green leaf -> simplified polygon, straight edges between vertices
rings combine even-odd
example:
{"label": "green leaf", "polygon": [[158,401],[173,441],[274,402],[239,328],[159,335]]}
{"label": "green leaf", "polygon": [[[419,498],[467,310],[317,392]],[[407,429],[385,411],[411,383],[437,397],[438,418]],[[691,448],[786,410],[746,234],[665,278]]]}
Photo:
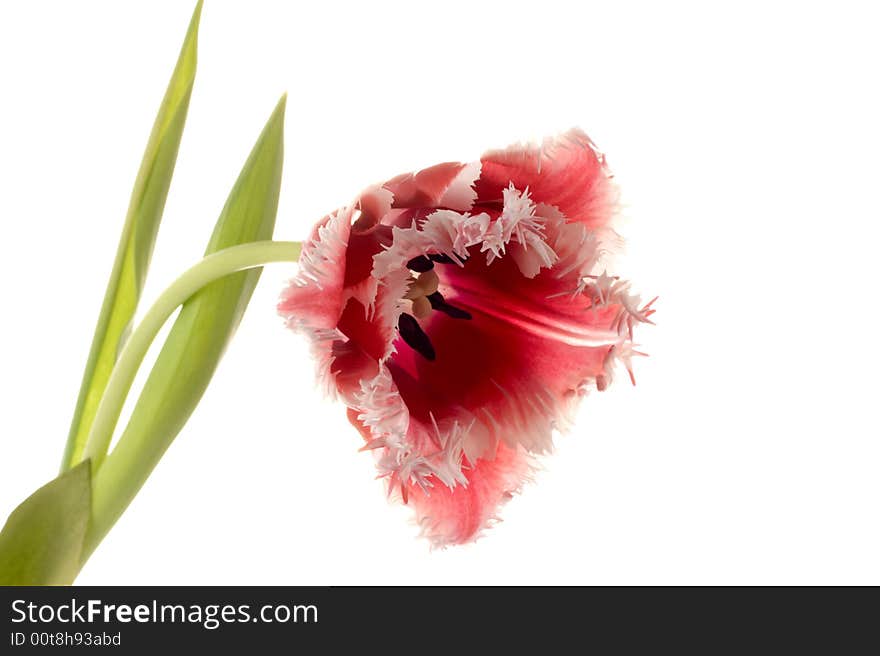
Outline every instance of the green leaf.
{"label": "green leaf", "polygon": [[[227,345],[237,328],[259,278],[260,268],[225,277],[204,287],[184,304],[161,350],[117,445],[95,474],[94,515],[102,519],[87,539],[87,550],[94,547],[127,506],[192,413],[206,389]],[[285,101],[283,97],[265,126],[224,206],[205,254],[247,242],[272,239],[279,197],[283,159],[283,129]],[[116,466],[120,463],[137,463],[136,467]]]}
{"label": "green leaf", "polygon": [[85,461],[56,478],[36,491],[14,510],[0,533],[0,585],[70,585],[79,571],[83,544],[90,518],[90,463]]}
{"label": "green leaf", "polygon": [[124,344],[128,327],[136,310],[146,277],[174,168],[186,118],[196,70],[198,28],[202,4],[200,0],[196,6],[175,68],[159,110],[137,175],[119,245],[96,328],[71,425],[62,463],[62,472],[80,460],[97,409],[119,352]]}

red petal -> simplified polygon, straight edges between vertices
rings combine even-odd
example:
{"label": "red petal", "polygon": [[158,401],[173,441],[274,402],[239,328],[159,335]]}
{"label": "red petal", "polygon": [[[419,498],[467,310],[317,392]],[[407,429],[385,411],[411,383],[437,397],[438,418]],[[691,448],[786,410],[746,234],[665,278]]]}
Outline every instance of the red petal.
{"label": "red petal", "polygon": [[351,402],[355,394],[361,389],[360,380],[369,379],[375,377],[379,368],[378,361],[365,352],[356,342],[337,340],[332,343],[330,371],[333,375],[336,388],[341,398],[347,402]]}
{"label": "red petal", "polygon": [[467,164],[449,162],[436,165],[418,172],[400,175],[386,182],[383,186],[394,194],[393,208],[445,208],[460,211],[470,210],[476,195],[471,188],[479,172],[477,163]]}
{"label": "red petal", "polygon": [[389,245],[392,241],[392,227],[385,225],[375,225],[365,231],[352,230],[346,255],[346,264],[344,282],[345,287],[353,287],[365,280],[370,276],[373,264],[373,256],[382,251],[384,246]]}
{"label": "red petal", "polygon": [[366,308],[357,300],[352,298],[346,304],[338,323],[338,330],[350,340],[355,343],[368,355],[377,361],[384,357],[387,352],[388,346],[386,335],[381,332],[381,323],[368,320]]}
{"label": "red petal", "polygon": [[576,128],[556,138],[545,140],[541,146],[516,146],[503,150],[490,151],[482,157],[482,171],[476,185],[479,203],[501,201],[503,190],[512,182],[518,190],[528,188],[534,200],[555,206],[572,221],[582,222],[593,230],[607,225],[613,216],[616,202],[616,192],[604,159],[587,135]]}
{"label": "red petal", "polygon": [[343,293],[350,228],[350,212],[341,210],[323,219],[316,225],[309,241],[304,245],[299,262],[299,273],[282,293],[278,306],[279,313],[286,318],[292,327],[313,330],[331,330],[335,327],[341,313],[344,300]]}
{"label": "red petal", "polygon": [[534,453],[550,449],[552,428],[563,426],[571,409],[583,393],[585,383],[604,373],[606,359],[613,344],[622,340],[612,328],[620,309],[616,304],[594,309],[586,296],[558,295],[558,281],[547,271],[530,280],[522,277],[512,259],[504,258],[486,267],[480,258],[472,257],[463,269],[448,265],[441,273],[445,284],[441,289],[448,303],[471,312],[473,320],[457,320],[436,311],[422,324],[436,351],[436,361],[427,361],[401,342],[387,365],[413,419],[425,424],[458,421],[467,425],[468,416],[478,422],[464,446],[469,458],[486,452],[497,441],[521,445]]}
{"label": "red petal", "polygon": [[414,486],[409,491],[409,500],[415,507],[417,518],[425,533],[438,546],[467,542],[477,537],[480,531],[490,523],[499,507],[519,490],[529,475],[531,469],[528,456],[521,450],[500,445],[493,460],[479,460],[474,467],[465,472],[468,482],[466,486],[456,485],[453,489],[441,484],[426,491]]}

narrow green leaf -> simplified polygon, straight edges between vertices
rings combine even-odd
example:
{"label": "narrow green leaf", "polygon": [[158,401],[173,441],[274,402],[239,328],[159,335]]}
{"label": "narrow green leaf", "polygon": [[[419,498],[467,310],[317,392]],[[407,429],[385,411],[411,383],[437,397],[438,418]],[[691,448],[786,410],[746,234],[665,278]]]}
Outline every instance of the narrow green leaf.
{"label": "narrow green leaf", "polygon": [[176,160],[186,118],[196,70],[198,28],[202,4],[199,0],[194,12],[174,71],[157,115],[136,179],[118,249],[96,328],[73,417],[62,463],[62,472],[80,460],[98,406],[136,308],[144,285]]}
{"label": "narrow green leaf", "polygon": [[80,568],[82,550],[90,515],[90,463],[86,461],[59,476],[33,493],[12,512],[0,534],[0,586],[17,585],[67,585],[72,583]]}
{"label": "narrow green leaf", "polygon": [[[151,371],[126,427],[113,451],[109,454],[95,475],[94,516],[99,519],[92,528],[87,539],[87,551],[93,549],[135,495],[165,451],[186,422],[204,393],[228,343],[237,328],[259,278],[260,268],[228,276],[204,287],[184,304]],[[223,208],[205,254],[247,242],[271,239],[277,210],[283,163],[283,126],[285,102],[282,98],[263,130]]]}

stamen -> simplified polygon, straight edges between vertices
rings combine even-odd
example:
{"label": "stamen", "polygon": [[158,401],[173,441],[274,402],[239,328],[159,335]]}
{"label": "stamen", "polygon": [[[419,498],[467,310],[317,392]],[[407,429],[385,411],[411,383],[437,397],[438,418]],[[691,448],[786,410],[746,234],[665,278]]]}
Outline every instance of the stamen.
{"label": "stamen", "polygon": [[414,317],[403,312],[399,317],[398,328],[403,341],[430,362],[436,360],[436,353],[428,337]]}
{"label": "stamen", "polygon": [[404,297],[409,300],[414,300],[420,297],[426,296],[437,291],[439,284],[439,278],[435,271],[431,270],[418,275],[416,279],[412,280],[411,284]]}
{"label": "stamen", "polygon": [[412,314],[419,320],[427,318],[432,313],[432,305],[426,296],[421,296],[412,300]]}
{"label": "stamen", "polygon": [[422,273],[433,269],[434,264],[428,257],[423,255],[412,259],[406,264],[407,268],[418,273]]}
{"label": "stamen", "polygon": [[453,306],[447,303],[440,292],[435,292],[435,293],[428,295],[427,298],[433,309],[444,313],[454,319],[460,319],[471,320],[472,316],[469,312]]}
{"label": "stamen", "polygon": [[[431,254],[427,256],[432,261],[437,263],[446,264],[457,264],[457,262],[445,254]],[[463,260],[467,259],[466,257],[461,259]]]}
{"label": "stamen", "polygon": [[425,296],[429,295],[436,292],[439,286],[439,277],[435,271],[429,271],[420,275],[416,284],[422,291]]}

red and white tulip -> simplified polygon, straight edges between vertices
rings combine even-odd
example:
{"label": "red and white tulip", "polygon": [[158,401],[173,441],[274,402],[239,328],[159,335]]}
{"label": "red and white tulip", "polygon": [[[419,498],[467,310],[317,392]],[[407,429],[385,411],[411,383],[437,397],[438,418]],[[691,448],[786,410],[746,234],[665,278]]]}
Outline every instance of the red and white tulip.
{"label": "red and white tulip", "polygon": [[495,517],[498,506],[520,488],[531,472],[534,456],[551,450],[553,430],[567,428],[580,399],[591,389],[605,390],[617,361],[632,375],[633,325],[647,321],[653,311],[630,292],[630,284],[604,272],[603,257],[617,238],[610,225],[617,206],[617,193],[603,157],[584,133],[574,130],[540,145],[488,152],[477,163],[443,163],[365,190],[353,203],[320,220],[302,253],[300,273],[284,292],[278,308],[290,326],[310,337],[324,384],[348,406],[348,417],[377,456],[379,472],[389,480],[389,491],[414,507],[425,534],[440,545],[470,541]]}

